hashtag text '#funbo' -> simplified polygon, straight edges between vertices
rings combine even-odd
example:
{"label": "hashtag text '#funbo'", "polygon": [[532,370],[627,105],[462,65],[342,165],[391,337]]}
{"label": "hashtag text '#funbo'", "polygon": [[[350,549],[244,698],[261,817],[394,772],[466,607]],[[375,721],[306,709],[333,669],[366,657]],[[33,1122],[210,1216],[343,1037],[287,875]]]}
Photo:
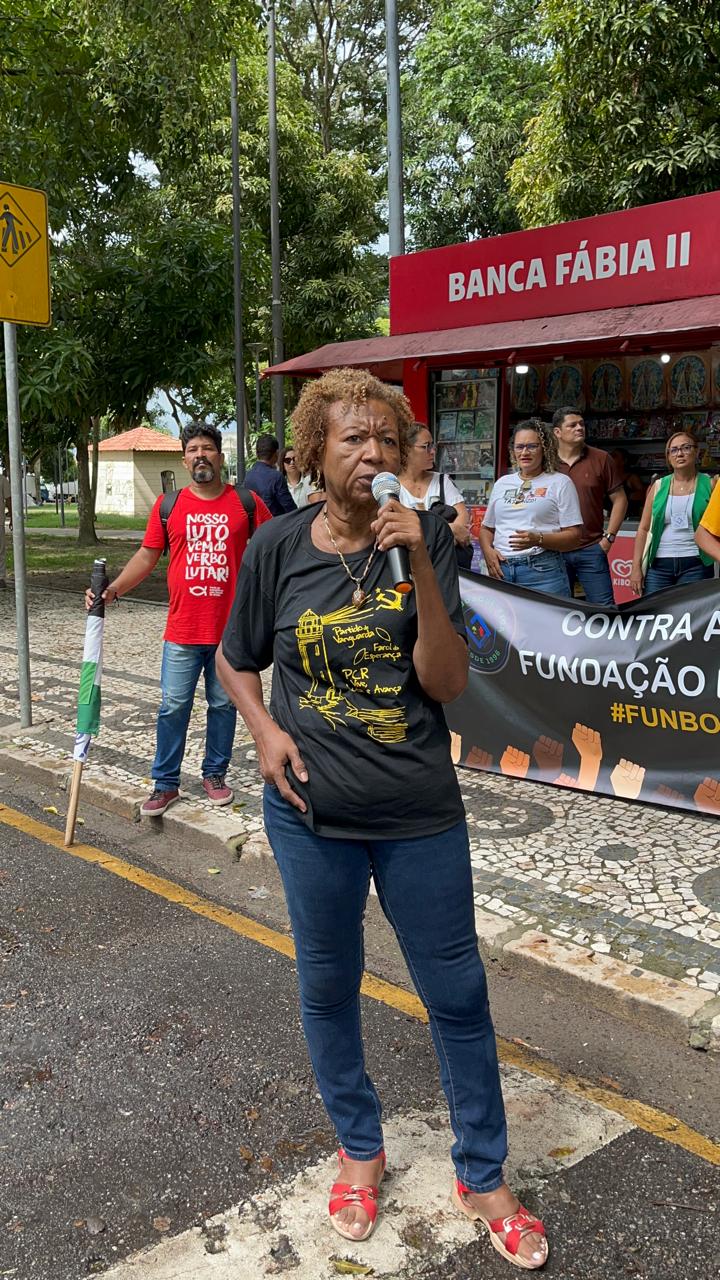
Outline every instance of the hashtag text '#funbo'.
{"label": "hashtag text '#funbo'", "polygon": [[711,712],[697,713],[691,710],[659,707],[635,703],[613,702],[610,706],[610,714],[613,722],[620,724],[637,724],[649,729],[656,729],[695,733],[700,732],[710,735],[720,734],[720,717]]}

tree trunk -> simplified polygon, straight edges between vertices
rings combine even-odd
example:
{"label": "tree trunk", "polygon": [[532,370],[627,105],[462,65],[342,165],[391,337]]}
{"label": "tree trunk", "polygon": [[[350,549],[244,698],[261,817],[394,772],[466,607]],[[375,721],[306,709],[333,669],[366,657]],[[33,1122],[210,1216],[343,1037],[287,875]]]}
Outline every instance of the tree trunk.
{"label": "tree trunk", "polygon": [[91,492],[93,520],[95,515],[96,507],[99,467],[100,416],[95,415],[91,417],[92,435],[92,469]]}
{"label": "tree trunk", "polygon": [[76,439],[76,451],[78,482],[78,546],[95,546],[98,541],[96,534],[94,520],[94,505],[89,470],[89,422],[78,428]]}

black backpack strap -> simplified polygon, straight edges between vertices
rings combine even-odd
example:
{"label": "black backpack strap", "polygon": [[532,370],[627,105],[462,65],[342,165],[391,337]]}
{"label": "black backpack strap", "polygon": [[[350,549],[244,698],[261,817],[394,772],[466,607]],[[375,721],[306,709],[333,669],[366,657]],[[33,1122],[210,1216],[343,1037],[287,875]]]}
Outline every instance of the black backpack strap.
{"label": "black backpack strap", "polygon": [[165,493],[160,504],[159,513],[165,540],[164,554],[169,554],[169,539],[167,529],[168,519],[181,491],[176,489]]}
{"label": "black backpack strap", "polygon": [[440,472],[440,501],[445,505],[445,490],[444,473]]}
{"label": "black backpack strap", "polygon": [[248,540],[252,537],[256,527],[256,509],[255,496],[253,491],[239,484],[235,486],[235,490],[248,518],[249,529]]}

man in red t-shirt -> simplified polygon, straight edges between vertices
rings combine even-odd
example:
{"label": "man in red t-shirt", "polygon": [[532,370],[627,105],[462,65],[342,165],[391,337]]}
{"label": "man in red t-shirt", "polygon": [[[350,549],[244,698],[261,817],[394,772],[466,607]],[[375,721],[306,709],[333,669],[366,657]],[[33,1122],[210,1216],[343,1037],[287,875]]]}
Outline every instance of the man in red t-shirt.
{"label": "man in red t-shirt", "polygon": [[[144,817],[160,817],[179,797],[180,773],[196,686],[203,671],[208,705],[205,754],[202,766],[203,788],[212,805],[228,805],[234,797],[225,780],[233,746],[236,712],[215,673],[215,656],[234,598],[236,580],[250,531],[248,517],[236,490],[222,479],[221,433],[206,423],[193,423],[182,430],[183,464],[190,475],[190,484],[179,492],[167,520],[169,612],[165,631],[161,675],[162,701],[158,717],[156,752],[151,774],[155,789],[139,810]],[[165,533],[160,514],[161,496],[151,510],[142,546],[104,592],[107,603],[133,589],[151,573],[165,547]],[[271,518],[270,511],[255,494],[255,526]],[[93,600],[89,591],[85,596],[89,607]]]}

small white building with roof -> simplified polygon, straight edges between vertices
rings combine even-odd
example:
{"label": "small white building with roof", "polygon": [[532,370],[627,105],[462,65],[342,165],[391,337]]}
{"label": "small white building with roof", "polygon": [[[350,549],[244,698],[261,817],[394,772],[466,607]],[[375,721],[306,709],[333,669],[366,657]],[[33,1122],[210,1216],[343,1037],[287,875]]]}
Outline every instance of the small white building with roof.
{"label": "small white building with roof", "polygon": [[141,426],[100,441],[96,512],[101,513],[143,517],[148,515],[157,497],[162,493],[185,487],[191,479],[182,464],[182,448],[179,440],[147,426]]}

